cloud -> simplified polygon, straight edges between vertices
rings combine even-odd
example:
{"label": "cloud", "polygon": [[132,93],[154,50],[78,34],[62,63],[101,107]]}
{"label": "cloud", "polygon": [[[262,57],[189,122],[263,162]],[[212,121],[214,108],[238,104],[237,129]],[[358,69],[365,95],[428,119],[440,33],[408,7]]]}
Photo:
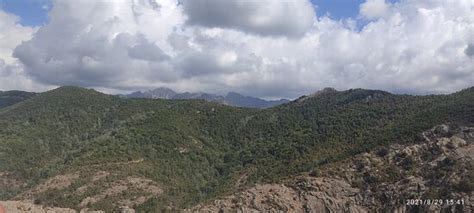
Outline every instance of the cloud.
{"label": "cloud", "polygon": [[[474,2],[467,0],[402,0],[377,13],[364,12],[367,18],[372,17],[360,30],[353,27],[359,19],[338,21],[325,16],[316,18],[313,11],[307,13],[295,9],[308,7],[307,1],[265,1],[265,9],[259,1],[204,1],[198,5],[189,0],[181,4],[177,0],[109,1],[62,1],[56,0],[49,14],[50,21],[36,32],[29,41],[15,44],[14,56],[18,59],[17,68],[19,74],[0,74],[2,76],[22,76],[33,82],[46,85],[61,85],[70,84],[98,88],[111,91],[144,89],[165,86],[180,91],[202,91],[216,93],[235,91],[245,94],[263,97],[282,97],[293,98],[326,87],[341,89],[358,87],[419,94],[451,92],[474,85],[474,64],[472,58],[472,43],[474,36]],[[261,17],[266,17],[267,10],[272,18],[253,23]]]}
{"label": "cloud", "polygon": [[13,49],[22,42],[31,38],[36,29],[30,27],[26,27],[19,24],[19,18],[12,14],[4,12],[0,7],[0,80],[0,90],[28,90],[30,91],[47,89],[48,87],[37,83],[24,73],[23,66],[19,61],[12,56]]}
{"label": "cloud", "polygon": [[213,28],[222,28],[233,29],[264,36],[302,37],[311,27],[315,18],[315,14],[314,9],[309,1],[305,0],[295,0],[289,1],[269,0],[253,1],[231,0],[222,1],[220,0],[183,0],[185,14],[188,15],[187,24]]}
{"label": "cloud", "polygon": [[473,58],[474,58],[474,44],[468,44],[465,50],[466,57],[467,56]]}
{"label": "cloud", "polygon": [[0,90],[15,90],[38,91],[44,91],[52,88],[52,87],[37,83],[24,73],[22,65],[18,63],[7,63],[2,59],[0,59]]}
{"label": "cloud", "polygon": [[[15,49],[14,56],[21,60],[26,67],[25,71],[34,79],[45,84],[60,85],[76,85],[92,87],[134,87],[159,81],[174,78],[172,74],[167,73],[170,69],[166,61],[169,57],[164,49],[171,48],[165,43],[167,36],[180,21],[180,13],[176,9],[175,1],[160,1],[160,3],[149,1],[54,1],[54,6],[50,13],[50,22],[40,29],[31,40],[23,43]],[[159,75],[153,72],[161,72]]]}
{"label": "cloud", "polygon": [[142,34],[138,34],[137,39],[137,44],[132,47],[128,48],[128,55],[133,59],[140,59],[150,61],[161,61],[165,60],[169,58],[157,45],[147,40]]}
{"label": "cloud", "polygon": [[32,35],[36,29],[29,27],[25,27],[19,24],[19,17],[9,13],[4,12],[0,9],[0,52],[0,58],[4,60],[6,63],[10,63],[15,60],[12,56],[12,50],[23,41],[28,40],[32,37]]}
{"label": "cloud", "polygon": [[389,7],[389,5],[384,1],[386,0],[367,0],[362,4],[360,6],[360,14],[364,17],[369,19],[373,19],[377,18],[382,17],[386,14]]}

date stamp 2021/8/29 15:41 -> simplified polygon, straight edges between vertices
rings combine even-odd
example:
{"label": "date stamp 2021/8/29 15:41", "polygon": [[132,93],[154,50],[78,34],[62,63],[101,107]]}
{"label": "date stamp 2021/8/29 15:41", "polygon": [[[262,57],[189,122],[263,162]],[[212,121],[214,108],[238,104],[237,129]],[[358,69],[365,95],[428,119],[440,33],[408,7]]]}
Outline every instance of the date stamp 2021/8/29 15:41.
{"label": "date stamp 2021/8/29 15:41", "polygon": [[464,205],[465,203],[464,199],[406,199],[405,201],[405,205],[410,206],[429,206],[433,205],[438,206],[447,206],[460,205]]}

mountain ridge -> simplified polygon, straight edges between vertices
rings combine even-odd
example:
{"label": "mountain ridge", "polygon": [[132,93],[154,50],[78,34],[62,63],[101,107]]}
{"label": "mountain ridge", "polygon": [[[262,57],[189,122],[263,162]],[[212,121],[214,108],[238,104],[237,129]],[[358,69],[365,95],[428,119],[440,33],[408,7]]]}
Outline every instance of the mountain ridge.
{"label": "mountain ridge", "polygon": [[[224,212],[238,209],[244,212],[263,212],[272,211],[295,212],[370,212],[374,211],[391,212],[470,212],[474,210],[473,196],[474,182],[474,128],[446,124],[442,124],[423,132],[424,138],[415,144],[395,144],[363,153],[337,163],[325,165],[318,171],[313,171],[296,175],[278,183],[259,184],[255,186],[221,198],[200,204],[192,208],[189,212]],[[418,198],[429,199],[447,188],[443,192],[453,199],[452,204],[426,205],[407,205],[407,203]],[[450,173],[450,179],[440,180],[443,174]]]}
{"label": "mountain ridge", "polygon": [[193,93],[188,92],[178,93],[168,88],[164,87],[160,87],[152,90],[131,92],[133,93],[118,96],[128,98],[138,98],[161,99],[201,99],[205,100],[219,103],[227,105],[239,107],[256,108],[267,108],[275,106],[289,102],[290,100],[286,99],[274,100],[266,100],[250,96],[245,96],[235,92],[230,92],[223,96],[219,95],[212,94],[199,92]]}
{"label": "mountain ridge", "polygon": [[78,209],[116,209],[124,205],[143,211],[156,211],[161,209],[178,210],[190,208],[207,200],[249,188],[257,184],[276,183],[284,179],[303,172],[318,171],[325,165],[342,161],[356,155],[393,144],[414,144],[423,139],[422,132],[442,123],[449,123],[474,126],[474,90],[470,88],[448,95],[421,96],[397,95],[371,90],[349,90],[326,93],[266,109],[237,108],[203,100],[127,99],[77,87],[61,87],[54,90],[43,93],[0,110],[0,199],[31,199],[46,206],[57,206]]}
{"label": "mountain ridge", "polygon": [[6,107],[20,102],[30,98],[36,95],[36,93],[31,92],[27,92],[15,90],[10,90],[12,91],[0,91],[0,108]]}

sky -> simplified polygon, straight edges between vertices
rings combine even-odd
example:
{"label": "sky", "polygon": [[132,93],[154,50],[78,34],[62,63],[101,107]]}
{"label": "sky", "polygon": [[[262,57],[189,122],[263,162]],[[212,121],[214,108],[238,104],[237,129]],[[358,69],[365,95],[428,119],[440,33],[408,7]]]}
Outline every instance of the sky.
{"label": "sky", "polygon": [[441,94],[454,92],[474,85],[474,0],[257,0],[32,0],[0,0],[0,90],[44,91],[63,85],[73,85],[97,89],[104,92],[119,93],[163,87],[168,87],[177,91],[204,92],[223,94],[230,91],[265,98],[292,98],[311,93],[326,87],[331,87],[341,90],[352,88],[378,89],[396,93],[423,94]]}
{"label": "sky", "polygon": [[[52,5],[51,0],[1,0],[1,6],[6,11],[14,14],[20,17],[19,23],[25,26],[39,26],[47,23],[48,13]],[[326,15],[334,19],[356,18],[359,12],[359,5],[365,2],[362,0],[311,0],[315,11],[320,14]],[[390,2],[395,2],[395,0],[391,0]]]}
{"label": "sky", "polygon": [[0,7],[5,11],[16,15],[20,17],[19,22],[22,25],[27,26],[31,26],[33,27],[42,25],[47,22],[47,14],[52,6],[50,0],[0,0]]}

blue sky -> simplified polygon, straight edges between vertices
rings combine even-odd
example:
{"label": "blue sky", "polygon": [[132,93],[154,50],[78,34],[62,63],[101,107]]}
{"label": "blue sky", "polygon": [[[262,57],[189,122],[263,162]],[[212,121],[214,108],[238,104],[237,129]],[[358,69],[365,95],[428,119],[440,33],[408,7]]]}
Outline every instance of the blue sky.
{"label": "blue sky", "polygon": [[[357,18],[359,11],[359,5],[366,1],[364,0],[310,0],[316,7],[316,11],[318,16],[322,16],[327,15],[333,19],[337,20],[347,18]],[[387,1],[393,3],[399,0],[389,0]]]}
{"label": "blue sky", "polygon": [[[25,26],[39,26],[47,22],[47,14],[51,6],[51,0],[0,0],[2,9],[9,12],[17,15],[21,18],[20,23]],[[327,15],[333,19],[337,20],[347,18],[356,18],[358,14],[359,10],[359,5],[366,0],[311,0],[312,4],[317,5],[315,8],[318,16],[322,16]],[[390,2],[394,2],[396,0],[390,0]]]}
{"label": "blue sky", "polygon": [[21,18],[20,23],[25,26],[39,26],[47,22],[47,14],[51,6],[51,0],[0,0],[0,7],[4,10],[11,13],[15,14]]}
{"label": "blue sky", "polygon": [[[351,88],[366,88],[417,94],[440,93],[449,93],[471,86],[474,81],[473,25],[472,8],[474,4],[473,0],[458,0],[454,1],[398,0],[396,4],[386,4],[396,0],[312,0],[313,6],[306,0],[273,0],[270,5],[268,0],[251,0],[255,4],[238,4],[239,0],[158,0],[155,5],[143,0],[0,0],[0,10],[7,12],[0,21],[0,90],[17,90],[42,91],[61,85],[76,85],[107,90],[115,93],[166,87],[179,91],[218,93],[232,91],[263,98],[292,98],[311,93],[325,87],[333,87],[340,90]],[[50,17],[51,24],[36,33],[40,26],[48,23],[48,11],[54,11],[54,16]],[[21,18],[22,27],[8,14],[15,14]],[[329,19],[316,19],[314,10],[319,17],[329,16]],[[272,19],[260,19],[267,16],[271,10]],[[355,22],[340,21],[351,17]],[[51,1],[62,4],[51,7]],[[182,1],[182,6],[176,7],[176,1]],[[114,25],[108,28],[113,19]],[[59,43],[62,48],[55,48]]]}
{"label": "blue sky", "polygon": [[328,14],[331,18],[336,19],[340,19],[352,17],[357,17],[359,10],[359,5],[365,1],[363,0],[311,0],[311,1],[314,5],[318,5],[316,7],[316,11],[318,16],[322,16]]}

